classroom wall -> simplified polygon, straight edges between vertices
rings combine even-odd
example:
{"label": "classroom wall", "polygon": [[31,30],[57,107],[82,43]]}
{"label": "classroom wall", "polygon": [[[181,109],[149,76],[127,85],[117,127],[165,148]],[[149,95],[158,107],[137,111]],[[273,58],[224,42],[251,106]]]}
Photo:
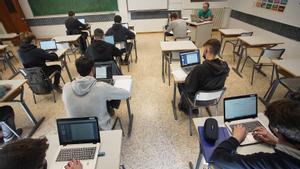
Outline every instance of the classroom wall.
{"label": "classroom wall", "polygon": [[[300,13],[300,0],[289,0],[284,13],[277,12],[270,10],[254,7],[255,0],[229,0],[229,6],[234,10],[236,10],[253,15],[280,22],[295,26],[300,27],[300,23],[299,19]],[[246,23],[240,21],[232,18],[229,18],[229,28],[242,28],[254,32],[254,35],[257,35],[267,37],[271,39],[283,41],[285,43],[277,47],[280,48],[285,48],[286,50],[283,57],[286,58],[300,58],[300,42],[298,41],[292,40],[284,37],[265,30]]]}

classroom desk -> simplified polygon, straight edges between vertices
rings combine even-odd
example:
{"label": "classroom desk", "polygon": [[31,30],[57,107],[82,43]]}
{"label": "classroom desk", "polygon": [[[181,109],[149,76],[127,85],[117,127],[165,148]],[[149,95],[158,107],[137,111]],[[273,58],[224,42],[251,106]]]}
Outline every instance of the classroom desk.
{"label": "classroom desk", "polygon": [[76,58],[76,53],[74,48],[73,50],[72,44],[75,45],[75,44],[79,44],[79,42],[78,42],[80,37],[81,37],[80,33],[79,35],[70,35],[58,36],[51,38],[57,42],[55,43],[66,43],[70,44],[70,48],[71,52],[75,55]]}
{"label": "classroom desk", "polygon": [[241,40],[241,46],[239,50],[239,54],[237,55],[239,58],[239,59],[235,68],[232,68],[236,74],[242,77],[242,76],[239,71],[240,64],[243,57],[247,57],[247,49],[250,48],[270,48],[275,46],[279,44],[283,44],[284,43],[280,41],[270,40],[271,39],[267,37],[255,36],[246,36],[244,37],[238,37],[239,40]]}
{"label": "classroom desk", "polygon": [[[276,89],[280,82],[279,82],[280,80],[278,74],[278,68],[279,68],[288,73],[291,77],[287,77],[290,79],[294,79],[296,83],[297,82],[300,82],[300,59],[284,59],[282,60],[272,60],[272,62],[276,68],[275,70],[277,75],[276,77],[277,77],[272,83],[271,85],[265,94],[263,98],[259,97],[259,98],[265,105],[269,104],[270,100],[271,100],[274,93]],[[297,85],[299,84],[295,84],[293,85]],[[297,79],[299,80],[296,80]],[[300,85],[299,86],[300,88]]]}
{"label": "classroom desk", "polygon": [[190,37],[191,35],[191,40],[195,43],[198,48],[201,48],[206,41],[210,39],[211,39],[213,25],[213,21],[206,21],[198,23],[196,22],[187,21],[188,28],[191,32]]}
{"label": "classroom desk", "polygon": [[[119,169],[120,165],[121,152],[122,140],[122,131],[120,130],[111,130],[109,131],[100,131],[100,140],[101,138],[100,152],[105,152],[105,156],[101,157],[98,157],[96,167],[98,169]],[[51,169],[51,164],[54,160],[54,156],[58,150],[59,146],[59,144],[58,135],[49,134],[45,136],[48,138],[49,147],[46,153],[46,159],[49,167],[47,168]]]}
{"label": "classroom desk", "polygon": [[[42,117],[38,122],[35,118],[32,113],[29,109],[24,100],[24,84],[28,81],[26,80],[1,80],[0,83],[0,85],[8,84],[12,86],[10,91],[4,96],[0,99],[1,104],[2,103],[5,102],[9,103],[12,102],[16,102],[20,103],[25,112],[30,120],[33,124],[33,127],[27,137],[31,137],[35,132],[41,124],[45,118],[46,117]],[[17,95],[18,97],[20,94],[20,99],[16,99]]]}
{"label": "classroom desk", "polygon": [[221,37],[221,45],[222,45],[225,38],[236,38],[240,36],[241,36],[242,33],[248,33],[249,31],[242,29],[218,29],[219,33],[220,31]]}
{"label": "classroom desk", "polygon": [[[238,154],[242,154],[242,155],[255,153],[260,152],[266,152],[270,153],[274,152],[274,151],[272,147],[265,144],[253,144],[255,145],[242,146],[238,147],[237,152]],[[200,151],[197,160],[195,169],[199,169],[199,166],[201,169],[208,168],[209,168],[208,164],[202,154],[201,149],[201,144],[199,141],[199,145]],[[198,126],[204,126],[205,120],[210,117],[204,117],[200,118],[193,118],[193,121],[198,133]],[[268,121],[267,117],[262,113],[258,113],[258,117],[263,124],[263,125],[267,127],[269,122]],[[224,121],[224,117],[222,116],[216,116],[212,118],[215,118],[218,122],[219,127],[225,127]],[[190,168],[192,168],[194,169],[193,166],[191,162],[189,162]],[[267,130],[270,132],[268,128]]]}
{"label": "classroom desk", "polygon": [[0,34],[0,40],[3,41],[10,41],[14,44],[12,45],[18,46],[20,43],[20,34],[14,33],[9,33],[7,34]]}
{"label": "classroom desk", "polygon": [[[4,61],[8,64],[9,67],[13,74],[11,78],[8,79],[10,79],[16,75],[18,71],[15,67],[11,62],[11,61],[7,52],[7,49],[8,45],[0,45],[0,56],[2,53]],[[2,79],[1,75],[0,78],[1,79]]]}
{"label": "classroom desk", "polygon": [[132,127],[133,123],[133,115],[131,111],[130,101],[132,90],[132,81],[133,81],[131,76],[121,75],[123,76],[113,76],[114,82],[115,80],[114,86],[118,88],[121,88],[127,90],[130,94],[131,95],[127,98],[126,99],[127,108],[129,121],[128,126],[128,136],[131,136]]}
{"label": "classroom desk", "polygon": [[[165,65],[166,56],[172,52],[189,51],[193,50],[197,50],[198,49],[192,41],[171,41],[169,42],[160,42],[160,45],[162,53],[162,79],[164,83],[165,81],[165,74],[164,69],[165,69],[164,65]],[[168,68],[168,74],[169,86],[170,84],[170,67],[171,63],[169,61]],[[170,56],[170,60],[172,59]]]}

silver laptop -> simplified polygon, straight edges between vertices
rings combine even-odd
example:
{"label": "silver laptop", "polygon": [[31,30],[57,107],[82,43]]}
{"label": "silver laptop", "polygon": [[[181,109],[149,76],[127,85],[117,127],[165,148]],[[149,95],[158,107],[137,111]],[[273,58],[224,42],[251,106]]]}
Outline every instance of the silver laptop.
{"label": "silver laptop", "polygon": [[84,169],[96,169],[97,159],[100,147],[100,137],[97,117],[84,117],[82,118],[75,118],[57,119],[57,126],[60,146],[50,167],[52,169],[63,169],[67,162],[71,160],[80,160],[82,164]]}
{"label": "silver laptop", "polygon": [[106,36],[104,37],[104,41],[113,45],[115,44],[114,40],[114,36],[110,35],[112,36]]}
{"label": "silver laptop", "polygon": [[79,21],[83,24],[86,24],[86,20],[84,18],[81,18],[77,20]]}
{"label": "silver laptop", "polygon": [[253,138],[252,134],[255,128],[258,127],[264,127],[258,118],[257,98],[257,94],[251,94],[249,95],[238,96],[234,97],[224,98],[224,121],[226,126],[232,134],[233,128],[236,125],[241,124],[245,126],[248,132],[248,134],[245,139],[241,144],[242,145],[249,145],[258,143],[258,141]]}
{"label": "silver laptop", "polygon": [[113,85],[114,81],[113,82],[112,71],[112,65],[109,64],[95,63],[95,68],[96,76],[95,74],[97,81],[100,81],[108,83]]}
{"label": "silver laptop", "polygon": [[183,70],[184,71],[185,71],[188,75],[194,67],[200,64],[200,54],[199,50],[195,50],[197,51],[184,52],[180,52],[179,55],[181,67]]}
{"label": "silver laptop", "polygon": [[56,42],[55,40],[48,40],[44,41],[40,41],[40,48],[46,51],[51,52],[55,52],[57,51],[57,47]]}
{"label": "silver laptop", "polygon": [[122,23],[122,26],[128,29],[129,29],[129,24],[127,23]]}

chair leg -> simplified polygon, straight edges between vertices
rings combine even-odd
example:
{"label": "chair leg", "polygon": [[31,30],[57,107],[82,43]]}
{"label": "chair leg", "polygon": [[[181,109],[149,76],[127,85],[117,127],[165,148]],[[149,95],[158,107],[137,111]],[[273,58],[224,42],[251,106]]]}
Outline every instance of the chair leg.
{"label": "chair leg", "polygon": [[256,65],[253,65],[252,74],[251,81],[251,85],[253,85],[254,76],[255,66]]}
{"label": "chair leg", "polygon": [[62,81],[64,85],[65,83],[65,81],[63,77],[61,75],[60,77]]}
{"label": "chair leg", "polygon": [[223,54],[227,41],[225,41],[223,46],[221,54]]}
{"label": "chair leg", "polygon": [[189,128],[190,136],[192,136],[192,107],[189,107]]}
{"label": "chair leg", "polygon": [[126,169],[124,165],[120,165],[120,168],[122,169]]}
{"label": "chair leg", "polygon": [[248,59],[247,55],[246,58],[241,69],[241,73],[242,72],[246,63]]}
{"label": "chair leg", "polygon": [[36,103],[36,98],[34,93],[32,92],[33,97],[34,101],[35,105]]}
{"label": "chair leg", "polygon": [[272,70],[271,79],[270,86],[272,84],[274,76],[275,66],[274,64],[272,67]]}
{"label": "chair leg", "polygon": [[54,90],[52,90],[53,97],[54,103],[56,103],[56,99]]}

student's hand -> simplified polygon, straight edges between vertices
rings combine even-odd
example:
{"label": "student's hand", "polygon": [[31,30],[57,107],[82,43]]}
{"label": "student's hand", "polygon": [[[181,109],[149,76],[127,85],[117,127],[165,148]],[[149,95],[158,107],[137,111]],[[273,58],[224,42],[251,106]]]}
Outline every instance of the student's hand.
{"label": "student's hand", "polygon": [[71,160],[73,161],[69,161],[67,165],[66,164],[64,168],[67,169],[83,169],[81,162],[78,160]]}
{"label": "student's hand", "polygon": [[242,125],[238,125],[234,126],[234,127],[232,136],[239,141],[240,144],[241,142],[246,138],[247,134],[246,128]]}
{"label": "student's hand", "polygon": [[276,145],[278,141],[278,138],[275,137],[270,133],[263,127],[256,127],[258,128],[254,129],[253,136],[255,140],[256,138],[256,140],[264,142],[271,145]]}

